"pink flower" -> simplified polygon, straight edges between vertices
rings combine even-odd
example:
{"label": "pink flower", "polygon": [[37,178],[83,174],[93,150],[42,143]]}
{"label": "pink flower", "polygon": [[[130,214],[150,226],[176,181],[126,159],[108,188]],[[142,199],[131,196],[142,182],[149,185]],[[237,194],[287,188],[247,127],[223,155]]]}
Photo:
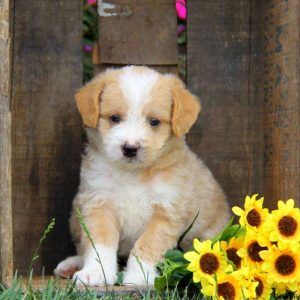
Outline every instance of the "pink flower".
{"label": "pink flower", "polygon": [[187,13],[186,0],[176,0],[176,7],[177,15],[180,19],[185,20],[186,20],[187,16]]}
{"label": "pink flower", "polygon": [[93,5],[97,3],[97,0],[87,0],[87,1],[89,5]]}
{"label": "pink flower", "polygon": [[91,52],[93,51],[93,47],[90,45],[84,45],[83,48],[84,52],[92,53]]}

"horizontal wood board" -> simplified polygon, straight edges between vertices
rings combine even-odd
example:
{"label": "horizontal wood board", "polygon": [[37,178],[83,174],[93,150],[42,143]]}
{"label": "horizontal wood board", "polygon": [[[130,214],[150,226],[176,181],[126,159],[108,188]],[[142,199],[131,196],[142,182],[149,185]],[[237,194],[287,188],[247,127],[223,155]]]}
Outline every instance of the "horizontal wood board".
{"label": "horizontal wood board", "polygon": [[173,1],[162,1],[144,0],[142,1],[116,1],[110,2],[98,1],[99,22],[99,55],[100,63],[113,64],[165,65],[177,65],[177,59],[176,14],[175,6]]}

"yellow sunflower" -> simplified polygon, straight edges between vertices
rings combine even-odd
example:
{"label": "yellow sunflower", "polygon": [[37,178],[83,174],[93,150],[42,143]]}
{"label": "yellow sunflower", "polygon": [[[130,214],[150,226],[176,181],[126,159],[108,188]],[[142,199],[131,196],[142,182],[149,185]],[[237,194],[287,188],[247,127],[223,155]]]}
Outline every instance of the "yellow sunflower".
{"label": "yellow sunflower", "polygon": [[215,278],[211,283],[206,280],[202,283],[202,287],[201,291],[204,296],[213,297],[217,299],[228,300],[238,300],[243,299],[243,295],[245,295],[245,287],[242,274],[239,270],[228,274],[223,273],[218,276],[215,281]]}
{"label": "yellow sunflower", "polygon": [[288,288],[287,287],[285,283],[273,283],[273,286],[275,290],[275,295],[278,296],[285,294]]}
{"label": "yellow sunflower", "polygon": [[267,280],[268,274],[262,271],[261,268],[255,269],[243,268],[242,271],[245,277],[246,278],[252,282],[252,283],[255,282],[256,284],[254,287],[252,284],[251,288],[248,288],[249,294],[249,299],[267,300],[270,299],[272,292],[272,284]]}
{"label": "yellow sunflower", "polygon": [[213,246],[211,241],[207,240],[201,243],[198,239],[194,239],[193,246],[196,251],[191,251],[184,254],[185,259],[190,262],[187,268],[189,271],[193,272],[193,282],[199,282],[206,278],[209,282],[213,280],[213,275],[232,271],[232,266],[229,264],[225,253],[221,250],[219,242],[216,242]]}
{"label": "yellow sunflower", "polygon": [[237,251],[243,247],[244,240],[244,236],[240,236],[242,237],[234,237],[229,240],[229,242],[223,241],[222,240],[220,244],[222,249],[226,252],[227,256],[228,259],[233,262],[237,269],[240,269],[241,265],[241,257],[237,255]]}
{"label": "yellow sunflower", "polygon": [[246,233],[244,244],[242,248],[237,251],[237,255],[241,257],[243,266],[251,268],[258,268],[263,262],[263,260],[260,255],[260,252],[269,248],[265,246],[263,248],[260,244],[256,233],[250,230]]}
{"label": "yellow sunflower", "polygon": [[240,217],[239,221],[242,227],[243,226],[250,227],[251,229],[256,231],[261,228],[262,224],[263,225],[267,218],[269,213],[267,208],[263,208],[263,203],[264,199],[263,197],[257,200],[256,197],[257,199],[258,194],[256,194],[251,197],[250,196],[246,196],[244,207],[244,211],[239,207],[236,206],[232,208],[232,210],[236,215]]}
{"label": "yellow sunflower", "polygon": [[300,211],[298,208],[294,208],[294,199],[289,199],[285,204],[282,200],[278,202],[278,209],[273,211],[272,212],[268,220],[265,225],[267,229],[266,231],[269,235],[270,242],[278,242],[278,248],[285,248],[285,244],[299,244],[300,240]]}
{"label": "yellow sunflower", "polygon": [[[273,285],[274,291],[275,289],[275,294],[276,296],[280,296],[284,294],[288,291],[295,292],[297,293],[297,288],[298,284],[296,282],[292,283],[278,283],[274,282]],[[294,299],[299,299],[297,298],[296,298]]]}
{"label": "yellow sunflower", "polygon": [[294,291],[297,289],[297,285],[300,280],[300,259],[299,255],[300,251],[300,245],[291,249],[290,248],[280,249],[274,245],[267,250],[260,252],[260,255],[264,261],[262,265],[262,270],[265,272],[270,273],[270,276],[268,276],[268,281],[271,282],[273,281],[275,284],[286,284],[289,290]]}

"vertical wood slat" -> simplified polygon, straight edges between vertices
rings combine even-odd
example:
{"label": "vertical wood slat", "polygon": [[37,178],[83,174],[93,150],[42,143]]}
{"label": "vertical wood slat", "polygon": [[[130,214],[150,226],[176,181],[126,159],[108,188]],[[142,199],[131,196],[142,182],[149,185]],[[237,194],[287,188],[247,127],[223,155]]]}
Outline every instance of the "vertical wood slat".
{"label": "vertical wood slat", "polygon": [[69,232],[68,220],[73,197],[77,189],[78,183],[82,131],[80,118],[74,100],[74,91],[82,85],[82,14],[81,1],[68,0],[64,1],[47,0],[43,1],[15,0],[14,15],[13,83],[12,94],[12,153],[13,215],[14,269],[23,274],[27,274],[30,261],[45,228],[53,216],[56,218],[56,226],[46,239],[39,254],[39,259],[34,262],[34,275],[40,275],[45,266],[45,274],[51,274],[54,268],[59,261],[72,253],[73,249]]}
{"label": "vertical wood slat", "polygon": [[12,1],[6,0],[0,0],[0,82],[0,277],[0,281],[5,284],[8,284],[12,278],[13,272],[13,258],[12,227],[12,202],[11,169],[11,113],[10,109],[11,95],[11,50],[12,46],[11,33],[12,19]]}
{"label": "vertical wood slat", "polygon": [[203,112],[189,137],[192,146],[205,160],[224,188],[232,205],[238,200],[241,204],[246,194],[259,193],[266,196],[266,204],[270,207],[275,207],[278,199],[287,199],[291,197],[300,200],[299,179],[299,104],[300,25],[300,4],[298,0],[284,1],[205,1],[189,0],[188,34],[188,86],[203,99]]}
{"label": "vertical wood slat", "polygon": [[249,95],[250,35],[250,1],[246,0],[241,1],[207,0],[200,1],[196,0],[189,0],[188,5],[188,11],[187,79],[188,87],[199,96],[203,105],[203,109],[196,124],[192,129],[188,137],[189,142],[193,150],[204,160],[224,189],[232,204],[242,203],[244,195],[252,189],[252,174],[256,174],[257,167],[250,158],[254,156],[252,144],[256,147],[261,147],[258,138],[247,134],[252,130],[256,130],[254,124],[249,122],[251,102]]}
{"label": "vertical wood slat", "polygon": [[300,193],[299,160],[300,150],[299,145],[300,93],[300,4],[299,0],[282,1],[276,0],[266,1],[263,8],[264,14],[264,44],[263,55],[264,61],[263,70],[264,78],[263,82],[264,94],[264,140],[265,144],[264,157],[264,178],[265,184],[264,189],[264,193],[270,201],[274,203],[280,198],[284,199],[293,198],[298,200],[298,206],[300,203]]}

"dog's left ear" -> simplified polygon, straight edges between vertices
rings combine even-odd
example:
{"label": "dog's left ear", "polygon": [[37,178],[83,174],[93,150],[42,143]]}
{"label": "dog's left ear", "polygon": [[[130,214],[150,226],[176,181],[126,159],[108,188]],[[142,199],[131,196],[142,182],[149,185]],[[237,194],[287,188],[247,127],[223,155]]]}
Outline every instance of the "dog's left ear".
{"label": "dog's left ear", "polygon": [[186,134],[192,126],[196,121],[201,108],[200,102],[197,97],[190,93],[186,88],[182,81],[176,77],[172,77],[172,86],[173,104],[173,108],[171,121],[172,129],[174,134],[179,137]]}

